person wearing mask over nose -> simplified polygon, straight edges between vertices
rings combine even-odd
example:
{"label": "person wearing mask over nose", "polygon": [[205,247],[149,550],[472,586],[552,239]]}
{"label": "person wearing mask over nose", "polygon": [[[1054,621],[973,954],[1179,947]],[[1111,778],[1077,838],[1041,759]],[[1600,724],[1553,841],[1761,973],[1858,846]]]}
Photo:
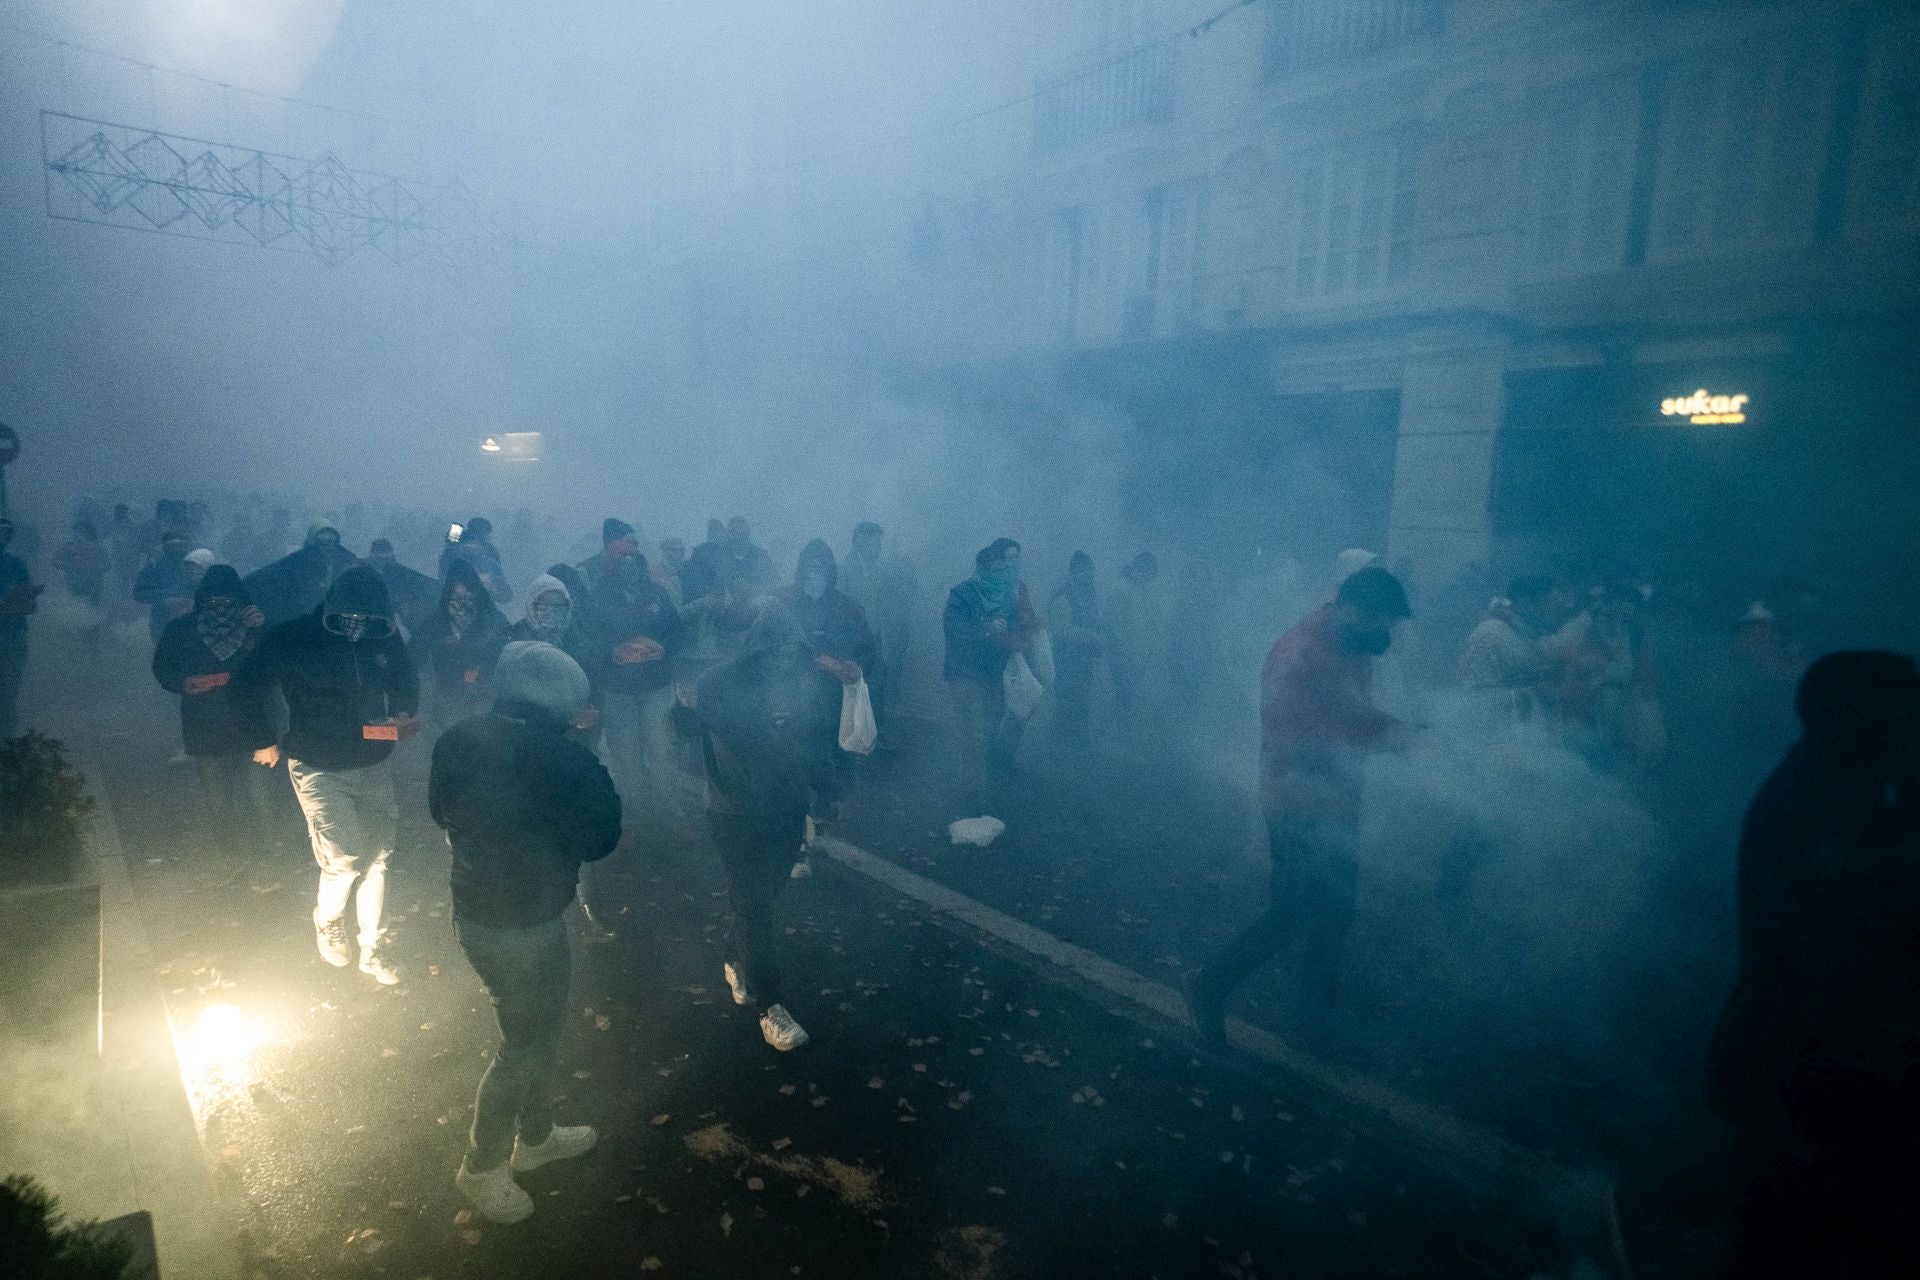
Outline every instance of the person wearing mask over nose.
{"label": "person wearing mask over nose", "polygon": [[900,556],[886,553],[884,529],[878,524],[867,520],[854,528],[848,556],[843,564],[840,585],[861,607],[878,639],[878,659],[866,672],[876,722],[880,733],[876,751],[890,751],[889,714],[900,685],[912,639],[913,613],[919,588],[911,565]]}
{"label": "person wearing mask over nose", "polygon": [[[603,584],[591,593],[581,625],[593,679],[601,693],[601,726],[630,827],[666,831],[680,824],[674,782],[677,771],[667,719],[673,689],[669,663],[685,635],[677,610],[662,588],[652,580],[645,557],[636,552],[621,558],[608,568]],[[587,874],[584,897],[593,919],[605,924],[612,868],[603,862]]]}
{"label": "person wearing mask over nose", "polygon": [[[507,643],[530,641],[550,644],[560,649],[585,667],[591,649],[579,623],[571,591],[563,580],[550,573],[537,576],[528,588],[526,615],[507,631]],[[590,675],[590,696],[576,716],[572,731],[574,739],[592,749],[598,747],[600,714],[597,688],[592,688]]]}
{"label": "person wearing mask over nose", "polygon": [[748,634],[746,653],[708,672],[695,685],[680,685],[673,712],[676,730],[702,745],[709,829],[725,870],[733,917],[723,972],[736,1005],[759,1004],[762,1036],[775,1050],[788,1051],[807,1042],[808,1034],[787,1009],[778,952],[782,941],[773,911],[803,836],[809,812],[833,813],[841,791],[838,738],[843,686],[821,666],[798,621],[782,603],[769,604]]}
{"label": "person wearing mask over nose", "polygon": [[1066,581],[1051,597],[1048,608],[1048,627],[1055,647],[1057,678],[1054,688],[1054,723],[1063,742],[1077,751],[1088,747],[1094,679],[1110,649],[1110,635],[1102,617],[1094,562],[1086,551],[1076,551],[1072,556]]}
{"label": "person wearing mask over nose", "polygon": [[1225,1044],[1224,1007],[1234,988],[1298,937],[1305,943],[1301,969],[1320,997],[1330,1006],[1337,996],[1342,954],[1355,907],[1358,874],[1357,851],[1364,755],[1404,744],[1409,730],[1372,703],[1370,689],[1375,660],[1390,649],[1394,625],[1411,616],[1405,589],[1391,573],[1375,565],[1349,575],[1333,599],[1277,639],[1266,658],[1261,689],[1260,803],[1265,820],[1272,869],[1269,907],[1213,961],[1187,977],[1183,985],[1190,1016],[1203,1039]]}
{"label": "person wearing mask over nose", "polygon": [[[878,661],[878,642],[861,607],[840,588],[837,561],[826,541],[814,538],[800,553],[794,586],[779,599],[798,622],[822,670],[845,686],[855,686]],[[807,878],[813,871],[805,847],[793,867],[793,878]],[[858,769],[852,756],[842,753],[843,786],[850,785]],[[821,815],[810,815],[808,838],[809,846]]]}
{"label": "person wearing mask over nose", "polygon": [[440,732],[486,706],[492,697],[488,685],[497,656],[506,642],[507,620],[493,601],[477,570],[465,560],[450,561],[438,606],[414,635],[410,644],[414,665],[431,678],[430,722]]}
{"label": "person wearing mask over nose", "polygon": [[175,526],[168,528],[161,536],[159,553],[139,572],[132,595],[136,601],[148,606],[150,635],[156,644],[170,622],[188,613],[193,606],[195,568],[187,560],[191,545],[186,529]]}
{"label": "person wearing mask over nose", "polygon": [[13,521],[0,516],[0,743],[10,739],[18,732],[18,696],[28,657],[28,619],[37,608],[37,600],[43,588],[33,582],[25,564],[9,551],[15,532]]}
{"label": "person wearing mask over nose", "polygon": [[250,600],[237,572],[229,565],[215,564],[200,579],[192,612],[171,622],[161,636],[152,661],[152,672],[160,686],[179,697],[184,750],[194,763],[210,840],[237,862],[262,848],[270,832],[265,774],[253,766],[254,742],[231,694],[234,678],[256,650],[266,620]]}
{"label": "person wearing mask over nose", "polygon": [[1920,775],[1920,676],[1911,655],[1843,650],[1815,661],[1799,682],[1794,703],[1802,734],[1758,791],[1747,813],[1739,844],[1736,881],[1739,964],[1735,985],[1712,1039],[1707,1072],[1709,1102],[1735,1128],[1736,1222],[1727,1276],[1826,1276],[1873,1280],[1920,1275],[1920,1238],[1912,1229],[1920,1182],[1910,1154],[1920,1142]]}
{"label": "person wearing mask over nose", "polygon": [[367,563],[385,582],[399,622],[409,638],[418,632],[433,612],[441,587],[434,579],[399,562],[393,543],[388,538],[378,538],[370,545]]}
{"label": "person wearing mask over nose", "polygon": [[420,693],[415,668],[394,624],[385,584],[372,569],[358,565],[340,574],[313,613],[270,629],[251,658],[240,667],[230,695],[250,736],[256,763],[274,769],[284,756],[275,736],[274,691],[283,694],[289,718],[283,752],[295,795],[305,816],[320,877],[313,919],[317,949],[327,963],[342,968],[354,960],[345,914],[351,901],[357,912],[360,970],[387,986],[401,980],[383,930],[386,878],[396,839],[398,816],[391,757],[396,745],[414,734]]}
{"label": "person wearing mask over nose", "polygon": [[602,522],[603,550],[599,555],[590,557],[576,565],[575,569],[588,594],[598,590],[620,562],[639,553],[640,546],[637,532],[633,525],[614,517],[608,517]]}
{"label": "person wearing mask over nose", "polygon": [[621,804],[608,775],[592,752],[568,738],[568,729],[588,700],[588,677],[569,655],[542,641],[515,641],[500,654],[491,711],[465,719],[442,736],[434,747],[428,793],[430,817],[445,831],[451,854],[452,923],[458,943],[489,994],[501,1039],[477,1090],[467,1150],[455,1178],[456,1186],[480,1214],[497,1223],[518,1222],[534,1212],[534,1202],[512,1175],[587,1153],[598,1140],[593,1127],[554,1124],[553,1077],[570,1005],[571,954],[563,913],[574,900],[582,867],[610,855],[621,836]]}
{"label": "person wearing mask over nose", "polygon": [[953,703],[956,722],[955,773],[960,790],[957,804],[963,818],[985,812],[989,780],[1013,773],[1024,721],[1008,713],[1003,682],[1008,664],[1015,654],[1024,654],[1041,625],[1021,578],[1021,546],[1010,538],[1000,538],[977,553],[975,574],[950,590],[943,617],[945,645],[944,675]]}

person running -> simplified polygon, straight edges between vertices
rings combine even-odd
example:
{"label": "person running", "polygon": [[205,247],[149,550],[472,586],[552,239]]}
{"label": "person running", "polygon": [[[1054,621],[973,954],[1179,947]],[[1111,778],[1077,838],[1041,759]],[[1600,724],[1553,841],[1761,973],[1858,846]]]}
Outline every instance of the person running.
{"label": "person running", "polygon": [[183,745],[195,768],[209,838],[237,862],[258,851],[270,832],[265,776],[253,764],[254,743],[232,693],[233,679],[257,649],[266,618],[248,597],[237,570],[228,564],[211,565],[199,583],[191,612],[169,623],[159,639],[151,664],[154,677],[163,688],[179,697]]}
{"label": "person running", "polygon": [[501,1040],[477,1090],[467,1149],[454,1181],[477,1212],[497,1223],[517,1222],[533,1213],[534,1202],[512,1175],[586,1153],[598,1140],[593,1127],[554,1124],[552,1080],[569,1005],[571,954],[562,912],[574,901],[581,865],[607,857],[621,838],[621,804],[607,771],[588,749],[568,739],[568,729],[588,698],[588,677],[571,657],[548,643],[518,640],[504,648],[496,672],[493,709],[452,726],[435,745],[429,781],[429,812],[449,839],[454,935],[492,1001]]}
{"label": "person running", "polygon": [[672,719],[678,732],[701,743],[709,829],[725,870],[733,917],[723,969],[735,1005],[761,1004],[760,1028],[766,1043],[786,1052],[808,1042],[808,1034],[786,1008],[779,961],[780,933],[773,916],[777,898],[789,876],[810,810],[832,814],[842,787],[837,752],[842,685],[823,670],[798,621],[785,607],[769,605],[749,633],[746,652],[678,690]]}
{"label": "person running", "polygon": [[1277,639],[1265,662],[1261,699],[1260,802],[1268,835],[1271,870],[1270,906],[1236,937],[1223,954],[1185,979],[1184,993],[1195,1028],[1210,1042],[1225,1043],[1224,1007],[1233,989],[1300,935],[1305,939],[1302,967],[1327,1004],[1337,995],[1340,963],[1355,906],[1363,756],[1393,743],[1406,728],[1371,702],[1372,661],[1390,649],[1393,625],[1411,615],[1400,580],[1384,569],[1371,566],[1349,576],[1333,599]]}
{"label": "person running", "polygon": [[455,559],[448,564],[438,606],[412,637],[410,648],[416,667],[431,678],[432,696],[429,719],[434,729],[440,731],[484,708],[491,697],[487,686],[500,650],[506,642],[508,622],[492,597],[478,570],[467,560]]}
{"label": "person running", "polygon": [[419,690],[415,669],[396,627],[385,584],[373,569],[358,565],[341,573],[313,613],[272,628],[238,674],[232,688],[258,764],[274,769],[284,757],[274,731],[273,692],[284,694],[289,722],[283,753],[297,799],[306,819],[320,876],[313,920],[317,950],[327,963],[343,968],[354,960],[345,916],[350,902],[356,906],[360,970],[387,986],[401,981],[383,929],[386,878],[397,835],[398,814],[391,760],[396,745],[416,732]]}

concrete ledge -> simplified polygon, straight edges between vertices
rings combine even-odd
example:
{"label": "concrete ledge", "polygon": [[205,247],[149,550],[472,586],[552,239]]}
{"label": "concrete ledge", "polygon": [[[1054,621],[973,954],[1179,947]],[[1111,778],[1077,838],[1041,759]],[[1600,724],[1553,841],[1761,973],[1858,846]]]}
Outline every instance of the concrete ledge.
{"label": "concrete ledge", "polygon": [[[1414,1157],[1448,1178],[1507,1198],[1550,1220],[1569,1238],[1599,1257],[1612,1257],[1619,1267],[1613,1187],[1602,1173],[1571,1169],[1395,1089],[1312,1058],[1278,1037],[1238,1019],[1227,1020],[1230,1043],[1354,1130]],[[812,847],[845,871],[915,902],[1029,958],[1074,985],[1087,987],[1122,1014],[1191,1029],[1182,994],[1174,989],[838,839],[825,836]]]}

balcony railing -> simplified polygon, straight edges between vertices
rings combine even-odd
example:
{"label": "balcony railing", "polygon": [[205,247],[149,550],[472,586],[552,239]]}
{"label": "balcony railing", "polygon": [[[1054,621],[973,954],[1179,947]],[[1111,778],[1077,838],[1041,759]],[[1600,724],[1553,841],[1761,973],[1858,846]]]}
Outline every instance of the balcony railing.
{"label": "balcony railing", "polygon": [[1446,0],[1268,0],[1269,22],[1263,72],[1270,80],[1285,77],[1306,69],[1374,53],[1417,38],[1437,34],[1445,28]]}
{"label": "balcony railing", "polygon": [[1140,125],[1166,122],[1173,117],[1177,47],[1170,42],[1143,48],[1057,80],[1042,87],[1035,100],[1034,145],[1037,151],[1059,150]]}

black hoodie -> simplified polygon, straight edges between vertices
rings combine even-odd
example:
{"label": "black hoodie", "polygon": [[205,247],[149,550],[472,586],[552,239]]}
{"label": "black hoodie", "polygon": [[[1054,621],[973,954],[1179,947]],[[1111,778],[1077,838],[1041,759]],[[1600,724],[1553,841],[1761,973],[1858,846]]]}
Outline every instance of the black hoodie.
{"label": "black hoodie", "polygon": [[[289,728],[282,745],[288,757],[321,770],[350,770],[378,764],[392,754],[393,741],[366,737],[365,726],[419,710],[419,691],[415,668],[392,622],[385,583],[371,568],[357,566],[339,575],[322,604],[309,614],[272,628],[251,658],[241,667],[230,694],[254,749],[274,745],[273,690],[281,690],[288,704]],[[327,629],[323,619],[333,613],[361,613],[389,620],[383,634],[352,641]]]}
{"label": "black hoodie", "polygon": [[[508,623],[471,563],[457,558],[449,563],[438,607],[421,626],[412,641],[411,652],[416,668],[432,677],[435,723],[450,724],[483,709],[490,699],[491,673],[507,640]],[[465,585],[475,606],[475,615],[458,637],[454,636],[448,611],[455,585]]]}
{"label": "black hoodie", "polygon": [[[781,597],[799,624],[815,654],[852,661],[871,672],[879,658],[879,645],[862,607],[838,587],[837,559],[825,540],[814,539],[801,552],[794,586]],[[810,564],[818,566],[825,574],[827,585],[824,594],[816,600],[803,589]]]}
{"label": "black hoodie", "polygon": [[[194,611],[170,622],[161,635],[152,660],[152,671],[160,686],[181,697],[182,740],[189,757],[209,757],[252,753],[256,746],[232,698],[233,678],[259,645],[260,633],[248,628],[239,648],[223,659],[214,653],[200,635],[200,624],[207,600],[216,596],[230,597],[243,612],[252,602],[236,571],[229,565],[214,565],[207,570],[196,592]],[[212,686],[190,694],[186,688],[189,678],[213,677]]]}

